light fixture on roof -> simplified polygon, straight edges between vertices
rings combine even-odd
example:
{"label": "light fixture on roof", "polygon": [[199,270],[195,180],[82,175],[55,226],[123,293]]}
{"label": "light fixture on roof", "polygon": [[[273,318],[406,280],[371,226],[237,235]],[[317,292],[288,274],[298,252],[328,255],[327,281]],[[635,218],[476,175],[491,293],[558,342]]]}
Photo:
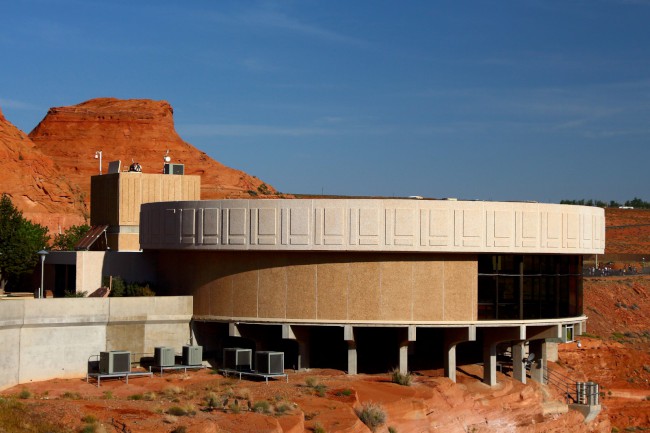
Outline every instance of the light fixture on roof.
{"label": "light fixture on roof", "polygon": [[166,153],[163,158],[165,163],[167,163],[171,162],[171,157],[169,155],[169,150],[167,150]]}
{"label": "light fixture on roof", "polygon": [[100,150],[98,151],[96,151],[94,157],[95,159],[99,159],[99,175],[102,175],[102,151]]}

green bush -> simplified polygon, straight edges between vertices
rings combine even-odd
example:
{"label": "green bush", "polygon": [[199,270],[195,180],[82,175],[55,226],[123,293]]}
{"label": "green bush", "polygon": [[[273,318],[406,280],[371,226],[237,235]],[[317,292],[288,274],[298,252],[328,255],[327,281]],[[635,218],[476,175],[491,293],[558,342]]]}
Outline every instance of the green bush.
{"label": "green bush", "polygon": [[18,398],[23,399],[29,399],[32,395],[27,389],[23,389],[18,395]]}
{"label": "green bush", "polygon": [[172,406],[167,410],[167,414],[177,416],[183,416],[188,415],[188,413],[185,409],[178,406]]}
{"label": "green bush", "polygon": [[374,402],[368,402],[363,404],[361,408],[357,409],[357,415],[362,422],[374,433],[380,426],[384,425],[386,419],[386,415],[382,407]]}
{"label": "green bush", "polygon": [[324,427],[319,423],[315,423],[315,424],[312,430],[313,430],[314,433],[326,433],[326,431]]}
{"label": "green bush", "polygon": [[81,418],[81,420],[82,422],[90,424],[97,422],[97,419],[92,415],[87,415]]}
{"label": "green bush", "polygon": [[132,282],[128,283],[118,276],[114,276],[111,281],[109,277],[104,277],[103,284],[106,288],[110,285],[111,288],[110,297],[127,297],[150,296],[155,296],[155,292],[151,288],[149,283],[145,282]]}

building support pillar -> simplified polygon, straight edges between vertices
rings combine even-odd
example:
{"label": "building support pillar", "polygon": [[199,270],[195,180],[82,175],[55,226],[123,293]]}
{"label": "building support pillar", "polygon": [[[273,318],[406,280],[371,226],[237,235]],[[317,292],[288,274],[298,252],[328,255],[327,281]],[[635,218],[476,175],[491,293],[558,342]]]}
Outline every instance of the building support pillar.
{"label": "building support pillar", "polygon": [[476,330],[475,326],[469,326],[465,328],[450,328],[445,330],[444,341],[444,351],[445,355],[444,360],[444,372],[445,376],[454,382],[456,382],[456,346],[460,343],[470,341],[476,341]]}
{"label": "building support pillar", "polygon": [[353,326],[349,325],[344,325],[344,339],[347,343],[348,347],[347,355],[348,361],[348,366],[347,371],[348,375],[357,375],[357,349],[356,342],[354,338],[354,330]]}
{"label": "building support pillar", "polygon": [[525,341],[517,341],[512,344],[511,348],[513,367],[513,379],[517,380],[526,385],[527,376],[526,375],[525,346]]}
{"label": "building support pillar", "polygon": [[293,325],[283,324],[282,327],[282,338],[296,341],[298,348],[298,353],[295,366],[296,370],[300,370],[309,368],[309,354],[310,350],[309,341],[309,331],[307,328]]}
{"label": "building support pillar", "polygon": [[490,386],[495,386],[497,383],[496,375],[497,351],[497,344],[504,342],[525,340],[526,333],[526,329],[525,325],[521,325],[507,328],[483,328],[483,353],[484,373],[483,382]]}
{"label": "building support pillar", "polygon": [[416,342],[416,327],[410,324],[405,330],[405,335],[400,336],[399,351],[399,370],[401,374],[408,374],[408,358],[409,350],[412,346],[411,342]]}
{"label": "building support pillar", "polygon": [[531,379],[539,383],[546,384],[545,373],[547,366],[546,341],[539,339],[530,341],[530,353],[534,355],[530,367],[530,371]]}
{"label": "building support pillar", "polygon": [[548,357],[546,340],[551,338],[555,339],[562,338],[562,325],[550,325],[546,326],[528,326],[526,332],[526,338],[530,340],[529,349],[529,359],[533,358],[530,367],[530,373],[531,379],[540,383],[546,384],[545,375]]}

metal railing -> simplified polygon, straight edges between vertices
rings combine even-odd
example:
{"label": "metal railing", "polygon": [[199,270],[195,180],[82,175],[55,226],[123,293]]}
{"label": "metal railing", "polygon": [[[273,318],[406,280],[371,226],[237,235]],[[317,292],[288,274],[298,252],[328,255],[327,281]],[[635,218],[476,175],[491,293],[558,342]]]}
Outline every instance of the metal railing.
{"label": "metal railing", "polygon": [[547,384],[559,390],[563,395],[567,404],[580,404],[593,406],[600,404],[599,384],[592,382],[581,382],[575,381],[569,377],[558,372],[544,368],[544,378]]}

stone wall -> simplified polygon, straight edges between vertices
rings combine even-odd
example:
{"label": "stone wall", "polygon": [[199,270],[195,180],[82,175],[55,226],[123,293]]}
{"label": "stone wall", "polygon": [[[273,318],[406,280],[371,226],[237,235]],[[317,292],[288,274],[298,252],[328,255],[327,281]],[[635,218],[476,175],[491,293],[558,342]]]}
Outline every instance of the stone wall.
{"label": "stone wall", "polygon": [[173,346],[180,352],[182,345],[189,343],[193,303],[192,297],[143,297],[139,298],[72,298],[0,300],[0,390],[22,383],[58,378],[82,377],[86,375],[89,358],[106,350],[127,350],[137,354],[153,354],[154,346]]}

